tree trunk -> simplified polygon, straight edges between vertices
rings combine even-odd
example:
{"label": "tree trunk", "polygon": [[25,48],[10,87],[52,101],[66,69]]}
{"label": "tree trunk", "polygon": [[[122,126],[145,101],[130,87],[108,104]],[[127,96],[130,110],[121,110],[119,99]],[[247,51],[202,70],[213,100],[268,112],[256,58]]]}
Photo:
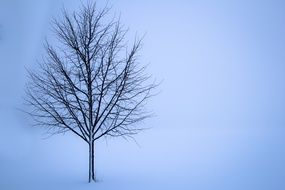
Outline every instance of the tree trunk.
{"label": "tree trunk", "polygon": [[95,181],[96,181],[95,170],[94,154],[94,142],[90,142],[89,145],[89,184],[92,180]]}

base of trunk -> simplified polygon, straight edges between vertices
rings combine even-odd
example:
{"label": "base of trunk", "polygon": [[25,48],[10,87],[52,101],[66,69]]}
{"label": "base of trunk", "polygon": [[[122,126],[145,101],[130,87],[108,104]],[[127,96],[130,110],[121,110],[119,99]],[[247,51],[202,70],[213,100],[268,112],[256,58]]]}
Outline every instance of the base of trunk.
{"label": "base of trunk", "polygon": [[90,143],[89,146],[89,183],[93,182],[92,181],[96,182],[95,171],[94,153],[94,143]]}

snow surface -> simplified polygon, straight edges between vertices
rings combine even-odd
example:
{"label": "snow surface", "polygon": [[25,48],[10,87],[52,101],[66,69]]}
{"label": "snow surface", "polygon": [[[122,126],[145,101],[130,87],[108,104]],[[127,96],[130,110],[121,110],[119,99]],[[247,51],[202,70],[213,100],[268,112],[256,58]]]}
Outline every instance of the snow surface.
{"label": "snow surface", "polygon": [[[150,129],[137,136],[138,146],[135,142],[118,139],[109,139],[109,141],[102,140],[96,144],[96,170],[98,183],[87,184],[88,165],[87,146],[76,137],[68,134],[55,136],[44,140],[38,132],[17,129],[18,133],[11,129],[5,135],[1,135],[0,189],[56,189],[85,190],[92,189],[117,189],[179,189],[183,190],[193,189],[210,190],[215,189],[224,190],[255,189],[264,190],[269,189],[280,190],[285,188],[285,167],[283,162],[285,158],[284,142],[283,135],[285,130],[280,128],[275,130],[263,128],[192,128],[179,129],[181,130],[157,128]],[[13,133],[16,139],[4,139],[9,133]]]}

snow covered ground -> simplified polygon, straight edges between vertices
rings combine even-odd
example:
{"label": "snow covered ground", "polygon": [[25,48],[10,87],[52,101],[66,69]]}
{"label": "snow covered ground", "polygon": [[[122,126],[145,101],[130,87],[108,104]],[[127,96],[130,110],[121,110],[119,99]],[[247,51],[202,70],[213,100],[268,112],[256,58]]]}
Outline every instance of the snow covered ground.
{"label": "snow covered ground", "polygon": [[181,129],[157,127],[146,131],[137,136],[137,143],[120,139],[111,139],[107,141],[102,140],[96,144],[96,168],[98,182],[93,184],[87,184],[87,171],[88,167],[87,146],[76,137],[67,134],[52,137],[44,140],[40,134],[27,129],[11,128],[0,135],[1,152],[0,163],[0,189],[66,189],[70,190],[99,189],[118,190],[139,189],[179,189],[183,190],[193,189],[210,190],[214,189],[225,190],[250,190],[254,189],[265,190],[269,189],[280,190],[285,188],[284,178],[285,174],[285,152],[284,129],[280,128],[271,129],[267,128],[240,128],[236,127],[224,128],[214,128],[190,127]]}

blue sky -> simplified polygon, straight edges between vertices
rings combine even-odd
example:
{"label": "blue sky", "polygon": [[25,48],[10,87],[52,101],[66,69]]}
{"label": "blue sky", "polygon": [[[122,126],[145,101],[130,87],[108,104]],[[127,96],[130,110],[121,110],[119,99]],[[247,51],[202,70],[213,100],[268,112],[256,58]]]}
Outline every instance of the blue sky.
{"label": "blue sky", "polygon": [[[145,35],[143,49],[141,53],[141,61],[149,65],[148,71],[158,79],[163,81],[160,87],[161,92],[148,106],[158,115],[144,123],[154,128],[137,137],[142,148],[127,142],[118,140],[110,141],[109,149],[97,148],[102,155],[98,170],[108,180],[108,172],[120,175],[121,168],[114,163],[111,168],[104,160],[111,155],[118,155],[122,151],[134,153],[132,159],[120,156],[121,162],[130,162],[132,167],[141,163],[142,178],[153,172],[154,176],[177,177],[185,181],[190,180],[188,186],[198,189],[284,189],[285,167],[284,163],[285,101],[285,2],[274,0],[236,0],[196,1],[192,0],[162,1],[146,1],[109,0],[113,13],[121,16],[122,23],[130,29],[128,40],[133,40],[136,35],[141,36]],[[16,151],[18,155],[24,157],[27,161],[44,159],[53,160],[50,164],[56,168],[57,164],[52,151],[56,145],[63,150],[72,155],[72,145],[65,142],[73,142],[74,136],[58,137],[45,141],[38,140],[39,133],[26,128],[13,109],[21,104],[26,76],[24,67],[33,68],[43,52],[42,44],[45,37],[52,38],[49,22],[52,17],[58,16],[63,5],[70,10],[76,10],[81,2],[77,1],[35,0],[0,0],[0,90],[0,100],[1,138],[0,157],[7,162],[14,158],[16,163],[20,162],[10,151],[22,143],[23,148]],[[137,171],[128,166],[125,172],[129,175],[135,175]],[[67,164],[83,161],[84,157],[74,158]],[[84,171],[84,164],[75,165],[79,171]],[[17,141],[8,144],[10,137],[17,136]],[[45,158],[30,155],[40,155],[39,150],[45,153]],[[169,174],[162,174],[169,163]],[[99,8],[104,5],[106,1],[98,1]],[[79,143],[76,149],[84,154]],[[154,157],[146,161],[140,157]],[[101,142],[100,147],[106,147],[105,143]],[[39,149],[33,148],[37,142]],[[149,167],[162,172],[152,171]],[[111,142],[119,143],[113,146]]]}

